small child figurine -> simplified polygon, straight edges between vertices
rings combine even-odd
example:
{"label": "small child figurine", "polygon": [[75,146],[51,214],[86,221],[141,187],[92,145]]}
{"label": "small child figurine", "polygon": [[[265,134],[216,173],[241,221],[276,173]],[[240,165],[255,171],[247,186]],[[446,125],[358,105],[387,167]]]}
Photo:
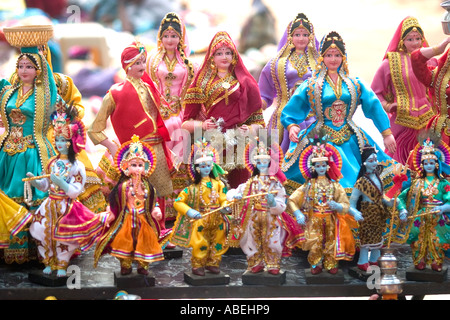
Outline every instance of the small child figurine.
{"label": "small child figurine", "polygon": [[155,206],[156,200],[156,194],[154,188],[148,179],[155,169],[157,159],[151,146],[139,140],[138,135],[133,135],[131,141],[124,143],[120,148],[115,157],[115,163],[121,175],[117,184],[112,190],[110,196],[110,211],[113,216],[110,229],[98,242],[94,255],[94,268],[101,256],[107,253],[115,257],[120,261],[121,275],[131,274],[133,261],[138,263],[137,274],[148,275],[148,268],[150,263],[163,260],[164,258],[162,247],[168,240],[169,233],[163,235],[158,222],[161,218],[161,211]]}
{"label": "small child figurine", "polygon": [[[431,269],[438,272],[442,271],[444,257],[449,255],[448,245],[450,241],[450,227],[448,223],[448,218],[445,213],[450,212],[450,183],[444,178],[450,174],[450,148],[440,138],[432,139],[428,137],[422,140],[412,152],[411,156],[414,170],[418,171],[418,176],[412,180],[410,187],[404,189],[397,199],[397,208],[403,221],[408,221],[404,240],[412,246],[413,263],[416,269],[423,270],[431,263]],[[421,133],[418,138],[423,138]]]}
{"label": "small child figurine", "polygon": [[355,220],[349,213],[349,200],[345,191],[338,181],[341,175],[339,166],[343,165],[342,160],[336,148],[329,144],[316,140],[314,144],[309,145],[300,156],[300,170],[307,181],[292,194],[288,200],[288,206],[299,224],[305,225],[305,241],[302,246],[303,250],[309,251],[308,260],[311,266],[311,273],[315,275],[321,273],[324,267],[331,274],[338,273],[338,260],[352,260],[355,252],[355,242],[351,229],[357,226]]}
{"label": "small child figurine", "polygon": [[360,252],[357,267],[365,272],[370,265],[378,265],[377,261],[380,255],[380,250],[384,243],[383,233],[386,228],[386,221],[390,215],[387,207],[393,207],[393,202],[384,199],[384,191],[383,183],[380,177],[379,169],[382,169],[377,160],[377,150],[369,145],[365,145],[361,156],[363,164],[361,168],[350,198],[350,206],[353,210],[355,219],[359,224],[358,230],[358,234],[360,242]]}
{"label": "small child figurine", "polygon": [[74,112],[67,113],[56,112],[53,117],[53,124],[55,140],[54,144],[58,154],[50,160],[47,166],[47,175],[36,177],[31,173],[27,173],[29,184],[42,191],[49,192],[49,196],[43,202],[35,212],[30,228],[30,234],[36,240],[39,254],[45,266],[43,271],[44,275],[50,275],[53,270],[57,270],[57,277],[65,277],[70,258],[78,248],[84,251],[88,250],[97,240],[101,236],[108,221],[107,213],[95,214],[76,199],[83,192],[86,179],[85,167],[82,162],[76,160],[76,154],[85,146],[85,134],[84,125],[79,121],[72,121]]}
{"label": "small child figurine", "polygon": [[[258,273],[267,269],[268,273],[275,275],[280,273],[281,260],[287,242],[289,248],[293,248],[303,239],[301,234],[294,234],[287,228],[290,224],[284,223],[284,219],[291,216],[285,215],[286,203],[286,193],[282,184],[286,179],[280,169],[280,165],[283,153],[277,142],[267,148],[263,142],[255,143],[251,142],[246,145],[245,153],[246,165],[252,176],[246,183],[241,184],[235,189],[228,190],[227,197],[229,201],[237,201],[238,204],[233,215],[237,217],[237,230],[232,228],[230,246],[240,246],[247,257],[248,270],[253,273]],[[295,221],[291,218],[294,223],[290,225],[295,225]]]}
{"label": "small child figurine", "polygon": [[174,228],[175,235],[170,239],[172,243],[187,247],[192,247],[191,267],[193,275],[204,276],[206,270],[214,274],[219,274],[222,255],[228,250],[227,237],[227,225],[229,225],[229,219],[226,215],[228,208],[219,209],[227,205],[226,195],[227,189],[224,182],[220,179],[220,175],[226,173],[216,163],[219,158],[216,150],[205,140],[195,143],[191,152],[191,160],[189,173],[194,183],[184,189],[175,200],[174,207],[178,213]]}

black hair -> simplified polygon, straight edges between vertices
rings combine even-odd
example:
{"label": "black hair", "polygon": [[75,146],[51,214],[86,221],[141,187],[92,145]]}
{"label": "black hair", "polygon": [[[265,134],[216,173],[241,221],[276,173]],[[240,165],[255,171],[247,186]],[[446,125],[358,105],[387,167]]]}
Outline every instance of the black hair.
{"label": "black hair", "polygon": [[326,35],[323,39],[323,41],[320,54],[323,55],[329,48],[333,43],[337,46],[343,55],[347,54],[346,53],[345,44],[340,36],[337,32],[333,31]]}
{"label": "black hair", "polygon": [[420,36],[424,37],[424,33],[422,29],[423,28],[421,28],[417,26],[412,26],[410,27],[404,31],[401,37],[403,40],[414,28],[422,35]]}
{"label": "black hair", "polygon": [[299,13],[294,20],[293,24],[292,24],[289,32],[290,34],[301,25],[305,27],[310,33],[313,33],[313,29],[311,24],[308,19],[303,13]]}
{"label": "black hair", "polygon": [[[197,168],[200,166],[197,164],[195,164],[194,167],[194,184],[198,185],[201,181],[202,177],[200,173],[201,172],[197,172]],[[209,177],[213,179],[215,179],[215,177],[212,171],[212,169],[210,173],[209,172]]]}

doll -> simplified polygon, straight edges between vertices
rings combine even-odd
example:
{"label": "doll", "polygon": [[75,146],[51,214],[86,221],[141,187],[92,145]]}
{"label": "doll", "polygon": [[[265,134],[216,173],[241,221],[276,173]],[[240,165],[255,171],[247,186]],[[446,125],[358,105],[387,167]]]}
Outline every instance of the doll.
{"label": "doll", "polygon": [[[275,100],[276,107],[268,122],[267,128],[278,130],[279,134],[279,143],[284,153],[289,145],[288,131],[280,124],[280,116],[284,107],[300,84],[310,77],[316,67],[319,56],[318,51],[319,44],[315,36],[313,24],[303,13],[299,13],[294,20],[289,23],[279,44],[277,56],[269,61],[262,70],[258,83],[261,95],[263,109],[270,107]],[[313,117],[302,125],[303,129],[316,119]]]}
{"label": "doll", "polygon": [[414,73],[411,62],[411,53],[415,50],[428,46],[424,33],[416,18],[412,17],[408,17],[403,19],[396,31],[392,40],[389,45],[381,65],[375,74],[371,87],[378,97],[389,116],[391,129],[397,143],[397,148],[394,154],[387,153],[400,163],[405,164],[410,152],[416,145],[419,132],[426,127],[429,121],[434,114],[431,103],[428,96],[427,88],[418,79]]}
{"label": "doll", "polygon": [[357,180],[350,197],[350,206],[355,214],[355,219],[358,223],[358,233],[360,244],[360,251],[357,266],[361,270],[366,271],[370,265],[378,265],[377,261],[380,255],[380,250],[384,243],[383,233],[386,227],[386,219],[390,216],[387,207],[393,207],[393,201],[387,201],[384,197],[383,185],[379,172],[380,166],[377,159],[377,150],[370,145],[366,145],[363,150],[362,157],[363,164],[358,175]]}
{"label": "doll", "polygon": [[118,182],[109,195],[110,203],[110,211],[113,217],[110,228],[98,242],[94,255],[94,267],[96,267],[101,256],[107,253],[117,258],[120,263],[120,275],[129,275],[132,271],[132,265],[134,261],[138,263],[137,274],[148,275],[149,264],[164,259],[162,247],[168,240],[169,233],[162,233],[159,222],[162,217],[159,208],[155,208],[156,198],[156,191],[148,179],[155,169],[157,159],[153,148],[144,142],[140,141],[138,135],[133,135],[131,141],[124,143],[116,154],[115,160],[116,166],[121,174]]}
{"label": "doll", "polygon": [[174,203],[174,207],[178,214],[173,230],[174,234],[170,240],[175,244],[192,248],[191,264],[192,268],[192,274],[199,276],[205,276],[205,269],[213,274],[219,274],[222,255],[228,250],[227,237],[227,228],[230,219],[225,215],[230,211],[226,208],[227,202],[226,195],[227,189],[225,184],[219,177],[225,173],[216,163],[218,159],[217,151],[205,140],[200,140],[193,145],[191,153],[190,175],[194,182],[182,191]]}
{"label": "doll", "polygon": [[57,270],[57,277],[66,277],[66,271],[70,259],[77,249],[85,251],[92,247],[104,231],[108,217],[107,213],[94,214],[76,198],[83,192],[86,179],[86,174],[84,164],[76,159],[76,154],[85,146],[85,133],[83,124],[78,121],[73,121],[73,112],[63,113],[59,110],[53,117],[53,125],[55,140],[54,144],[58,154],[49,160],[45,176],[35,176],[30,171],[27,175],[28,182],[36,188],[49,193],[47,197],[35,212],[30,228],[30,234],[36,241],[39,254],[45,267],[43,271],[44,275],[50,275],[53,270]]}
{"label": "doll", "polygon": [[447,223],[448,219],[445,213],[450,212],[450,183],[444,178],[450,174],[450,148],[438,138],[433,138],[431,133],[412,151],[413,167],[418,173],[417,177],[413,179],[410,186],[403,190],[397,199],[397,208],[403,221],[407,222],[403,242],[411,243],[413,263],[416,269],[423,270],[431,263],[431,269],[438,272],[442,270],[444,257],[449,254],[447,247],[450,241],[450,227]]}
{"label": "doll", "polygon": [[248,181],[227,192],[227,200],[232,201],[237,201],[238,205],[233,215],[237,220],[236,230],[232,228],[230,242],[230,246],[240,246],[247,257],[248,270],[253,273],[258,273],[267,270],[269,274],[275,275],[279,274],[282,257],[286,246],[291,249],[298,245],[303,239],[303,231],[297,227],[294,233],[290,227],[295,225],[295,221],[285,213],[286,205],[286,194],[282,183],[286,180],[279,166],[282,157],[282,152],[277,142],[267,148],[263,142],[255,143],[250,142],[245,149],[246,166],[253,175]]}
{"label": "doll", "polygon": [[331,274],[337,274],[339,260],[352,260],[355,252],[355,241],[351,230],[356,224],[349,204],[349,200],[345,191],[338,181],[341,176],[340,169],[342,165],[342,160],[336,148],[329,143],[324,144],[321,140],[315,139],[315,141],[303,151],[300,157],[301,161],[300,168],[307,181],[288,198],[288,206],[298,223],[305,226],[305,241],[302,246],[303,250],[308,251],[308,261],[311,266],[311,273],[315,275],[320,274],[325,269]]}

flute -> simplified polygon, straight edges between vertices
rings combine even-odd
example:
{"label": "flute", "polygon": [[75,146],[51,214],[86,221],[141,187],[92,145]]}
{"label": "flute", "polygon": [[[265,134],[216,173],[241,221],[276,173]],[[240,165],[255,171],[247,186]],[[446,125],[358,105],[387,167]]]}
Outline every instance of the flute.
{"label": "flute", "polygon": [[44,178],[48,178],[52,175],[50,174],[45,174],[47,175],[36,176],[24,178],[21,180],[24,182],[29,181],[36,180]]}

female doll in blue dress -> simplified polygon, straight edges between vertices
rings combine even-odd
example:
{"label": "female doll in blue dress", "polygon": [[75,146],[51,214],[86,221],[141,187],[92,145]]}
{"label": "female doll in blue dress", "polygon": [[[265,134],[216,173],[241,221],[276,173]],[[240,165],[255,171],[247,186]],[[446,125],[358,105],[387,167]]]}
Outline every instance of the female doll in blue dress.
{"label": "female doll in blue dress", "polygon": [[[289,132],[290,145],[283,162],[282,169],[288,179],[295,183],[301,184],[305,181],[299,169],[299,158],[302,150],[310,144],[307,136],[313,129],[325,131],[329,138],[329,143],[335,147],[341,155],[343,163],[341,184],[349,196],[355,183],[361,164],[361,153],[365,144],[374,145],[378,151],[378,159],[384,167],[390,166],[392,159],[381,150],[369,135],[354,122],[353,117],[357,107],[361,105],[364,115],[373,121],[374,125],[382,135],[385,147],[391,152],[395,151],[396,143],[390,129],[389,119],[375,93],[358,78],[350,78],[347,65],[345,45],[340,35],[333,30],[321,40],[319,64],[312,77],[301,85],[284,108],[281,115],[281,123]],[[300,125],[312,111],[317,120],[301,131]],[[387,176],[390,170],[385,170]]]}

